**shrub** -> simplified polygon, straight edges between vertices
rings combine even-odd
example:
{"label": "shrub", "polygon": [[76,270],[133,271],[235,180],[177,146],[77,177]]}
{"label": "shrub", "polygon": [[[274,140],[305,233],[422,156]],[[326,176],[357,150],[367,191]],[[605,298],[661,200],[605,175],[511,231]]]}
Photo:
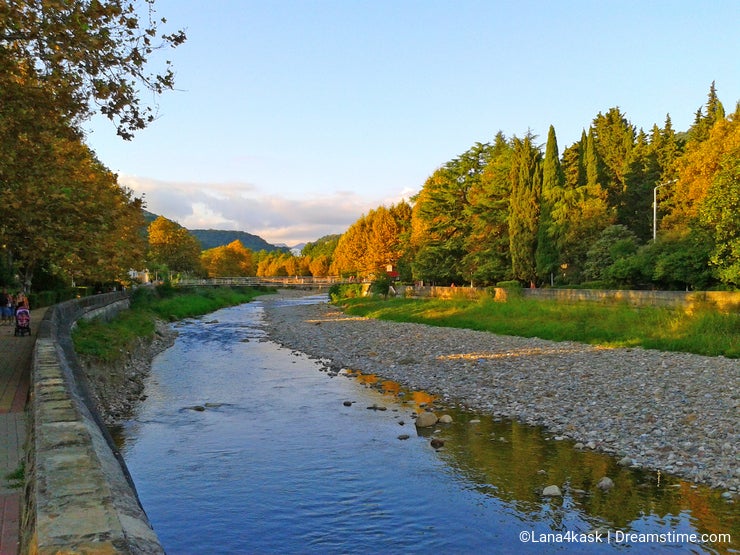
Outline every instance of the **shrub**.
{"label": "shrub", "polygon": [[350,284],[333,284],[329,290],[329,295],[332,302],[337,302],[342,299],[361,297],[362,295],[362,284],[358,283],[352,283]]}
{"label": "shrub", "polygon": [[371,284],[369,289],[369,293],[387,296],[391,282],[390,278],[387,276],[383,276],[375,279]]}
{"label": "shrub", "polygon": [[497,282],[496,287],[508,289],[522,289],[522,285],[519,281],[515,280],[507,280],[509,281],[505,281]]}

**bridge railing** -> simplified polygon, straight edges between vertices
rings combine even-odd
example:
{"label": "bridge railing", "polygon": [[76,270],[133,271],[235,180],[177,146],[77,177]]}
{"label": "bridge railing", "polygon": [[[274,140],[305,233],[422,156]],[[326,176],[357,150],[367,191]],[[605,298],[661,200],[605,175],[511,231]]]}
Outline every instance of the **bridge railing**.
{"label": "bridge railing", "polygon": [[347,280],[337,276],[323,277],[304,276],[282,277],[259,277],[251,276],[249,277],[228,277],[201,279],[181,279],[175,285],[184,286],[264,286],[287,287],[327,287],[336,283],[346,283]]}

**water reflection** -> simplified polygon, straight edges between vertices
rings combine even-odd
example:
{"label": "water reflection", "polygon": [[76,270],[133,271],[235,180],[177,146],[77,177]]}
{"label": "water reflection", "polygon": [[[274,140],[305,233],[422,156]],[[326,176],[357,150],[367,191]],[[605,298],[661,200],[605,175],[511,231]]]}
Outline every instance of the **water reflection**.
{"label": "water reflection", "polygon": [[[625,545],[532,544],[519,542],[520,531],[553,532],[621,531],[727,533],[740,538],[737,509],[714,492],[673,478],[619,467],[614,459],[591,451],[580,451],[538,429],[446,407],[426,392],[407,390],[395,382],[353,371],[336,372],[314,360],[268,342],[260,326],[261,304],[256,302],[182,324],[176,345],[156,359],[140,413],[122,429],[122,450],[146,510],[170,555],[205,553],[466,553],[559,551],[589,553],[619,550]],[[732,553],[736,545],[635,545],[632,552]],[[428,409],[452,415],[453,422],[417,432],[413,417]],[[555,483],[563,490],[563,498],[542,498],[542,488]],[[604,475],[614,480],[614,487],[606,494],[595,486]],[[432,437],[445,441],[439,450],[429,445]]]}
{"label": "water reflection", "polygon": [[[552,530],[568,530],[568,512],[578,511],[588,526],[577,531],[587,533],[594,530],[655,532],[664,533],[670,531],[705,534],[730,534],[733,539],[740,537],[740,511],[721,497],[720,492],[663,473],[621,467],[613,457],[586,449],[576,449],[571,440],[559,440],[540,428],[468,412],[438,404],[435,397],[423,391],[407,391],[398,383],[374,375],[349,371],[364,386],[374,387],[389,403],[403,403],[417,413],[427,410],[451,415],[454,422],[416,430],[420,437],[441,439],[444,447],[437,449],[437,455],[460,474],[475,490],[510,503],[527,518],[539,521],[551,520]],[[542,490],[553,483],[563,491],[563,498],[543,499]],[[732,544],[719,543],[704,547],[708,552],[737,553]],[[606,492],[596,486],[603,477],[609,477],[615,485]],[[666,547],[702,551],[698,547],[672,545]]]}

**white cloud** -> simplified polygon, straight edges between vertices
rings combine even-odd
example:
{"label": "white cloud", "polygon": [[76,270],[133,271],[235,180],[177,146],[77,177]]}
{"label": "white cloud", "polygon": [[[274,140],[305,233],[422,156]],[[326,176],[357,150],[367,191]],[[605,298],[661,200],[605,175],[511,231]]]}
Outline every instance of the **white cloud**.
{"label": "white cloud", "polygon": [[220,229],[245,231],[259,236],[273,244],[283,243],[289,245],[313,241],[325,235],[342,233],[363,214],[381,205],[393,203],[410,196],[410,191],[403,191],[394,199],[367,199],[347,190],[315,196],[306,200],[292,199],[272,194],[265,194],[252,185],[243,183],[208,183],[168,182],[130,176],[121,174],[118,181],[145,198],[147,210],[175,221],[190,229]]}

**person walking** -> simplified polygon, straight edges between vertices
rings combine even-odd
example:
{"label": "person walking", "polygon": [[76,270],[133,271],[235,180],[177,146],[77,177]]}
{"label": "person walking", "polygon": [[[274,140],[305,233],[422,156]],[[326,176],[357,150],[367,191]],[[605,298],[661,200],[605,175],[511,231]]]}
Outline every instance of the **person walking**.
{"label": "person walking", "polygon": [[6,288],[3,288],[2,293],[0,293],[0,311],[2,318],[2,325],[11,325],[12,323],[14,311],[14,305],[13,307],[14,300],[12,295],[8,293]]}

